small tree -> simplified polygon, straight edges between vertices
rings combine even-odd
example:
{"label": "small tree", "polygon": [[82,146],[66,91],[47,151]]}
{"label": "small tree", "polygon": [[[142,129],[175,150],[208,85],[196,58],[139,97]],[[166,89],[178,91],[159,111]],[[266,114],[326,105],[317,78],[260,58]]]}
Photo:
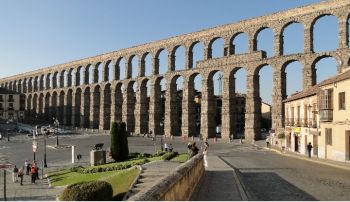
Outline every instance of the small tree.
{"label": "small tree", "polygon": [[129,153],[128,144],[126,128],[126,124],[124,122],[120,122],[119,125],[119,132],[118,136],[121,146],[121,160],[126,160],[128,157]]}
{"label": "small tree", "polygon": [[112,157],[115,161],[119,161],[126,160],[128,157],[129,153],[127,137],[126,128],[126,124],[123,122],[117,122],[119,123],[113,122],[111,126],[111,132],[110,130],[111,138],[111,151]]}
{"label": "small tree", "polygon": [[116,122],[112,122],[111,125],[110,136],[111,134],[111,154],[112,158],[116,161],[119,159],[120,153],[120,145],[118,137],[118,130],[119,132],[118,124]]}

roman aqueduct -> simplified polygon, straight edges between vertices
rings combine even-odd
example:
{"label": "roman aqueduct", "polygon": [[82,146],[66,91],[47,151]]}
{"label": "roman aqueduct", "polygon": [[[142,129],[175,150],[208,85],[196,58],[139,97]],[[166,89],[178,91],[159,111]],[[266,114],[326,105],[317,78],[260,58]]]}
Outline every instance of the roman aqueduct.
{"label": "roman aqueduct", "polygon": [[[247,73],[246,80],[247,84],[246,101],[245,137],[250,142],[260,131],[261,102],[259,92],[259,71],[264,65],[272,66],[273,72],[272,128],[277,129],[284,127],[284,116],[282,100],[286,98],[286,79],[285,66],[294,61],[299,61],[303,66],[303,89],[316,84],[316,76],[315,63],[323,58],[332,57],[337,60],[339,72],[349,67],[349,31],[348,27],[350,6],[350,0],[331,0],[316,4],[293,9],[243,21],[170,38],[58,65],[53,66],[5,78],[0,79],[0,86],[23,93],[26,110],[49,118],[58,117],[63,124],[86,128],[96,128],[108,130],[111,121],[122,120],[126,122],[128,131],[139,133],[144,133],[151,130],[156,134],[162,134],[160,110],[161,89],[160,82],[164,79],[166,83],[164,127],[164,135],[174,135],[191,136],[195,135],[196,125],[194,121],[194,78],[198,75],[202,75],[201,110],[200,134],[204,137],[212,137],[215,133],[214,109],[213,74],[219,71],[223,72],[222,113],[222,138],[227,139],[235,130],[235,114],[234,110],[235,92],[235,72],[243,67]],[[316,21],[327,14],[337,17],[339,29],[339,43],[337,50],[326,52],[315,52],[313,44],[313,28]],[[304,29],[304,52],[295,54],[283,54],[283,32],[291,23],[300,23]],[[257,50],[257,34],[266,28],[271,28],[274,33],[274,53],[273,57],[267,57],[265,52]],[[177,122],[178,111],[175,104],[176,94],[176,79],[183,76],[182,125]],[[242,54],[235,54],[235,48],[232,42],[240,33],[245,33],[248,37],[249,52]],[[185,69],[180,71],[176,70],[175,63],[175,52],[181,46],[185,48]],[[212,57],[212,43],[219,38],[224,39],[223,52],[223,57],[217,58]],[[164,50],[168,52],[168,71],[164,74],[159,74],[159,54]],[[194,46],[201,42],[204,47],[204,59],[193,63]],[[152,56],[152,75],[145,77],[145,56]],[[120,80],[120,65],[125,60],[125,79]],[[134,69],[131,61],[136,57],[138,62],[138,67]],[[150,90],[149,102],[148,102],[146,83],[149,82]],[[132,73],[137,70],[138,75],[132,79]],[[113,78],[107,73],[113,68]],[[134,93],[133,86],[136,82],[137,88]],[[102,71],[102,76],[97,74]]]}

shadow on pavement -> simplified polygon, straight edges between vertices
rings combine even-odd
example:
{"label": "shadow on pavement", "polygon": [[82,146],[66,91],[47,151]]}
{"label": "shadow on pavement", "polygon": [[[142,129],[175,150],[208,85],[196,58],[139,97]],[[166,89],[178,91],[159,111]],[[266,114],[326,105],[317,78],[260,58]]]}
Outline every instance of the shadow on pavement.
{"label": "shadow on pavement", "polygon": [[313,201],[317,200],[317,199],[287,181],[282,178],[277,174],[272,172],[241,172],[237,172],[237,173],[241,182],[242,182],[249,199],[249,200],[260,201],[301,201],[299,200],[306,201]]}

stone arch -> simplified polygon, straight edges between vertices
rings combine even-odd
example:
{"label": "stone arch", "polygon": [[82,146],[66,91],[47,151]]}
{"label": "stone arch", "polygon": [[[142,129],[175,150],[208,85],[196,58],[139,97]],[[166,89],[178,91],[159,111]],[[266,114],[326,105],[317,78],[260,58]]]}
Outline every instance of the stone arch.
{"label": "stone arch", "polygon": [[148,89],[147,84],[149,83],[149,79],[148,78],[144,78],[140,80],[139,81],[138,89],[136,92],[136,96],[135,117],[135,130],[136,134],[144,134],[149,132],[149,118],[148,114],[149,108],[149,103],[148,94],[147,96]]}
{"label": "stone arch", "polygon": [[68,87],[72,87],[73,81],[73,77],[72,75],[74,68],[71,68],[67,70],[66,79],[66,85],[64,86]]}
{"label": "stone arch", "polygon": [[[288,77],[288,75],[286,69],[291,65],[294,63],[296,63],[300,64],[301,68],[300,73],[301,75],[297,76],[299,75],[295,74],[299,72],[295,70],[294,69],[292,77],[293,79],[293,84],[298,78],[300,81],[299,85],[301,86],[298,89],[298,85],[294,85],[295,88],[299,90],[302,90],[302,77],[303,79],[302,72],[303,66],[301,62],[299,60],[295,59],[285,61],[282,65],[281,72],[280,78],[281,76],[281,86],[282,98],[283,100],[287,98],[287,97],[293,93],[289,92],[288,94],[289,85],[287,84],[289,80]],[[294,66],[293,68],[295,68]]]}
{"label": "stone arch", "polygon": [[22,93],[23,88],[22,90],[23,83],[22,85],[23,81],[24,80],[20,79],[18,81],[17,88],[19,93]]}
{"label": "stone arch", "polygon": [[33,84],[34,88],[34,92],[37,92],[39,89],[39,80],[38,82],[39,77],[37,76],[35,76],[34,79],[34,86]]}
{"label": "stone arch", "polygon": [[123,103],[123,116],[124,120],[122,121],[126,122],[127,131],[130,132],[134,132],[135,130],[135,99],[134,84],[137,84],[135,80],[125,81],[125,87],[123,97],[124,98]]}
{"label": "stone arch", "polygon": [[92,72],[91,79],[91,83],[95,83],[95,84],[100,82],[101,81],[103,80],[101,78],[102,74],[101,67],[100,67],[102,63],[99,61],[100,62],[96,62],[95,66],[94,64],[94,69],[93,67],[91,74]]}
{"label": "stone arch", "polygon": [[[317,73],[317,69],[316,67],[319,62],[324,59],[331,58],[335,60],[337,65],[336,70],[337,71],[332,74],[334,75],[338,73],[340,73],[341,69],[341,64],[343,64],[341,59],[338,55],[334,54],[323,54],[323,55],[316,57],[312,62],[311,68],[312,76],[311,75],[312,81],[312,85],[316,85],[318,82],[317,83],[318,78]],[[328,74],[326,75],[330,75],[328,78],[333,75]],[[321,82],[320,80],[319,82]]]}
{"label": "stone arch", "polygon": [[69,88],[66,93],[66,95],[65,100],[66,98],[64,109],[64,125],[72,126],[71,125],[72,121],[73,99],[73,90],[70,88]]}
{"label": "stone arch", "polygon": [[127,71],[126,77],[127,79],[134,78],[138,77],[139,73],[138,70],[139,66],[138,59],[139,61],[139,57],[135,54],[133,54],[129,57],[128,62],[127,70],[126,73]]}
{"label": "stone arch", "polygon": [[111,122],[110,123],[111,117],[111,98],[112,100],[111,93],[111,85],[112,84],[108,83],[104,86],[103,90],[102,101],[102,112],[100,124],[99,128],[105,130],[109,130]]}
{"label": "stone arch", "polygon": [[40,74],[39,81],[39,89],[37,90],[42,91],[44,90],[44,74],[42,74],[41,76]]}
{"label": "stone arch", "polygon": [[[292,20],[282,26],[281,32],[280,35],[281,47],[280,48],[282,53],[281,55],[300,53],[304,52],[304,24],[296,20]],[[292,48],[291,43],[293,43],[293,46],[299,46],[294,50],[289,50]],[[293,39],[295,40],[289,39],[291,38],[290,34],[294,35],[292,37],[297,37],[297,40]],[[292,29],[293,33],[294,34],[290,33],[289,29]],[[303,31],[300,35],[299,31]],[[302,30],[299,30],[301,26]]]}
{"label": "stone arch", "polygon": [[187,68],[186,66],[185,68],[185,59],[186,49],[184,45],[176,45],[171,51],[171,71],[183,70]]}
{"label": "stone arch", "polygon": [[[229,39],[230,44],[231,48],[230,46],[229,53],[230,55],[234,54],[238,54],[249,53],[249,35],[246,33],[241,31],[236,33]],[[235,44],[235,41],[238,40],[240,40],[240,37],[247,37],[242,39],[242,40],[246,40],[245,43],[244,41],[245,45],[242,49],[241,45],[243,44],[239,44],[239,48],[237,48],[237,44]],[[238,44],[239,42],[241,41],[238,41]],[[244,42],[241,42],[242,43]]]}
{"label": "stone arch", "polygon": [[126,63],[126,58],[121,56],[121,57],[118,58],[116,64],[115,68],[114,73],[115,80],[122,80],[126,78],[126,68],[127,70]]}
{"label": "stone arch", "polygon": [[50,83],[51,85],[50,79],[51,81],[51,76],[52,74],[51,73],[47,73],[45,77],[45,86],[46,90],[50,89],[51,87],[51,86]]}
{"label": "stone arch", "polygon": [[29,114],[29,116],[30,116],[32,109],[32,101],[33,97],[32,99],[32,94],[30,94],[27,96],[26,103],[26,110]]}
{"label": "stone arch", "polygon": [[[208,59],[212,58],[216,58],[223,57],[224,55],[224,37],[218,36],[216,36],[209,41],[208,46],[207,53],[207,57]],[[219,47],[216,47],[216,45],[217,43]],[[213,50],[214,48],[214,52]],[[221,50],[221,54],[220,52]]]}
{"label": "stone arch", "polygon": [[91,95],[91,90],[89,86],[87,86],[83,91],[82,103],[81,110],[81,117],[80,119],[81,123],[81,127],[88,128],[90,125],[90,116],[93,116],[90,113],[90,105],[91,99],[90,101]]}
{"label": "stone arch", "polygon": [[53,120],[58,118],[58,96],[59,98],[57,91],[53,91],[52,93],[51,100],[50,110],[50,114],[52,114],[52,120],[55,121]]}
{"label": "stone arch", "polygon": [[[82,95],[82,89],[79,87],[75,89],[73,98],[75,98],[71,101],[73,102],[72,111],[72,120],[71,122],[73,127],[76,126],[74,127],[80,126],[81,121],[83,118],[81,113]],[[81,127],[83,127],[82,125]]]}
{"label": "stone arch", "polygon": [[[113,79],[113,74],[110,72],[113,71],[113,62],[112,60],[108,60],[104,63],[103,70],[103,77],[102,81],[107,82],[115,79],[114,77]],[[110,66],[111,64],[112,68]]]}
{"label": "stone arch", "polygon": [[35,117],[36,118],[37,118],[38,110],[38,95],[39,94],[35,93],[33,95],[32,107],[32,111]]}
{"label": "stone arch", "polygon": [[50,106],[50,102],[51,96],[50,92],[48,92],[45,94],[44,103],[45,103],[44,106],[45,106],[44,109],[44,115],[47,120],[51,120],[49,119],[52,118],[51,112],[50,108],[53,106]]}
{"label": "stone arch", "polygon": [[[152,55],[150,52],[146,52],[142,54],[141,59],[141,67],[139,67],[141,72],[140,71],[140,76],[152,76],[153,73],[152,68],[152,62],[153,61],[149,62],[149,60],[152,60]],[[151,64],[149,64],[150,62]]]}
{"label": "stone arch", "polygon": [[42,118],[44,114],[44,94],[42,93],[39,94],[38,103],[38,115]]}
{"label": "stone arch", "polygon": [[111,109],[111,120],[114,121],[122,121],[123,112],[122,110],[123,102],[124,86],[122,82],[117,82],[113,88],[112,90],[114,94],[114,97],[112,93],[111,104],[112,102]]}
{"label": "stone arch", "polygon": [[[205,59],[204,58],[204,43],[198,40],[198,41],[193,41],[189,47],[188,56],[188,68],[190,69],[194,68],[197,61]],[[197,55],[200,53],[197,53],[196,47],[197,47],[201,48],[201,56]],[[203,47],[200,47],[201,46]]]}
{"label": "stone arch", "polygon": [[64,82],[65,84],[65,76],[66,70],[62,70],[59,75],[59,88],[64,88],[65,87]]}
{"label": "stone arch", "polygon": [[157,50],[155,54],[155,61],[154,68],[156,68],[152,71],[157,72],[158,72],[158,74],[162,75],[168,72],[168,70],[170,67],[169,60],[168,62],[169,55],[168,50],[165,49],[165,48],[161,48]]}
{"label": "stone arch", "polygon": [[64,124],[64,115],[65,99],[65,94],[66,94],[64,90],[61,90],[58,96],[59,96],[58,101],[58,112],[57,117],[61,125]]}
{"label": "stone arch", "polygon": [[[275,38],[274,40],[275,31],[271,28],[267,26],[262,26],[255,32],[254,37],[254,43],[253,48],[254,46],[254,51],[260,50],[263,51],[265,57],[271,57],[275,55],[275,52],[278,50],[274,50]],[[259,36],[263,35],[265,34],[270,36],[265,36],[266,37],[265,39],[259,40]],[[268,40],[269,44],[267,44],[267,42]],[[269,33],[267,32],[271,32]],[[266,39],[267,38],[268,38],[267,40]],[[271,33],[272,32],[272,35]],[[272,41],[269,41],[270,40]],[[269,50],[270,49],[272,50]]]}
{"label": "stone arch", "polygon": [[58,74],[59,74],[57,70],[56,72],[54,72],[52,79],[52,87],[53,89],[57,89],[58,87]]}
{"label": "stone arch", "polygon": [[74,73],[75,73],[74,75],[75,79],[74,80],[74,84],[72,85],[76,86],[79,86],[83,84],[85,82],[82,82],[82,78],[83,74],[81,73],[83,68],[81,65],[76,68]]}
{"label": "stone arch", "polygon": [[90,127],[96,129],[100,128],[99,127],[100,119],[100,114],[101,96],[101,89],[100,85],[96,85],[93,89],[93,90],[91,98],[91,109],[90,109],[92,117],[90,119]]}
{"label": "stone arch", "polygon": [[83,82],[84,80],[83,84],[88,85],[90,82],[90,72],[91,64],[87,64],[85,67],[83,73],[84,71]]}
{"label": "stone arch", "polygon": [[[312,50],[316,52],[332,51],[337,49],[339,46],[339,20],[337,16],[331,13],[323,13],[312,19],[311,23],[310,30],[312,36],[311,41],[312,39]],[[317,37],[322,36],[319,34],[320,35],[315,35],[315,27],[317,24],[322,18],[327,20],[327,18],[333,18],[336,20],[335,24],[336,28],[337,32],[333,37],[328,35],[325,41],[324,39],[317,40]],[[330,48],[328,46],[330,45],[327,45],[327,48],[320,46],[322,47],[317,47],[319,46],[318,42],[322,44],[329,41],[332,41],[332,39],[337,41],[335,42],[337,43],[329,43],[332,44],[336,44],[335,46]],[[330,30],[334,30],[330,27],[331,28],[327,28],[327,30],[332,31]],[[322,30],[322,31],[326,30],[326,29]]]}

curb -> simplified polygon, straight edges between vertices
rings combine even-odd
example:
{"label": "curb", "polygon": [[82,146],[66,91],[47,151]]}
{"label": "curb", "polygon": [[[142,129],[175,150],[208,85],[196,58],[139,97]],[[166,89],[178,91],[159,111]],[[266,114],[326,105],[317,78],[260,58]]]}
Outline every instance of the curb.
{"label": "curb", "polygon": [[315,159],[311,159],[307,158],[292,154],[288,154],[280,151],[276,149],[264,147],[261,147],[255,144],[254,145],[261,148],[262,148],[266,150],[275,152],[281,155],[287,156],[289,157],[296,158],[301,160],[305,160],[311,162],[317,163],[334,167],[350,171],[350,165],[349,163],[349,167],[345,166],[337,165],[327,162],[320,161]]}

